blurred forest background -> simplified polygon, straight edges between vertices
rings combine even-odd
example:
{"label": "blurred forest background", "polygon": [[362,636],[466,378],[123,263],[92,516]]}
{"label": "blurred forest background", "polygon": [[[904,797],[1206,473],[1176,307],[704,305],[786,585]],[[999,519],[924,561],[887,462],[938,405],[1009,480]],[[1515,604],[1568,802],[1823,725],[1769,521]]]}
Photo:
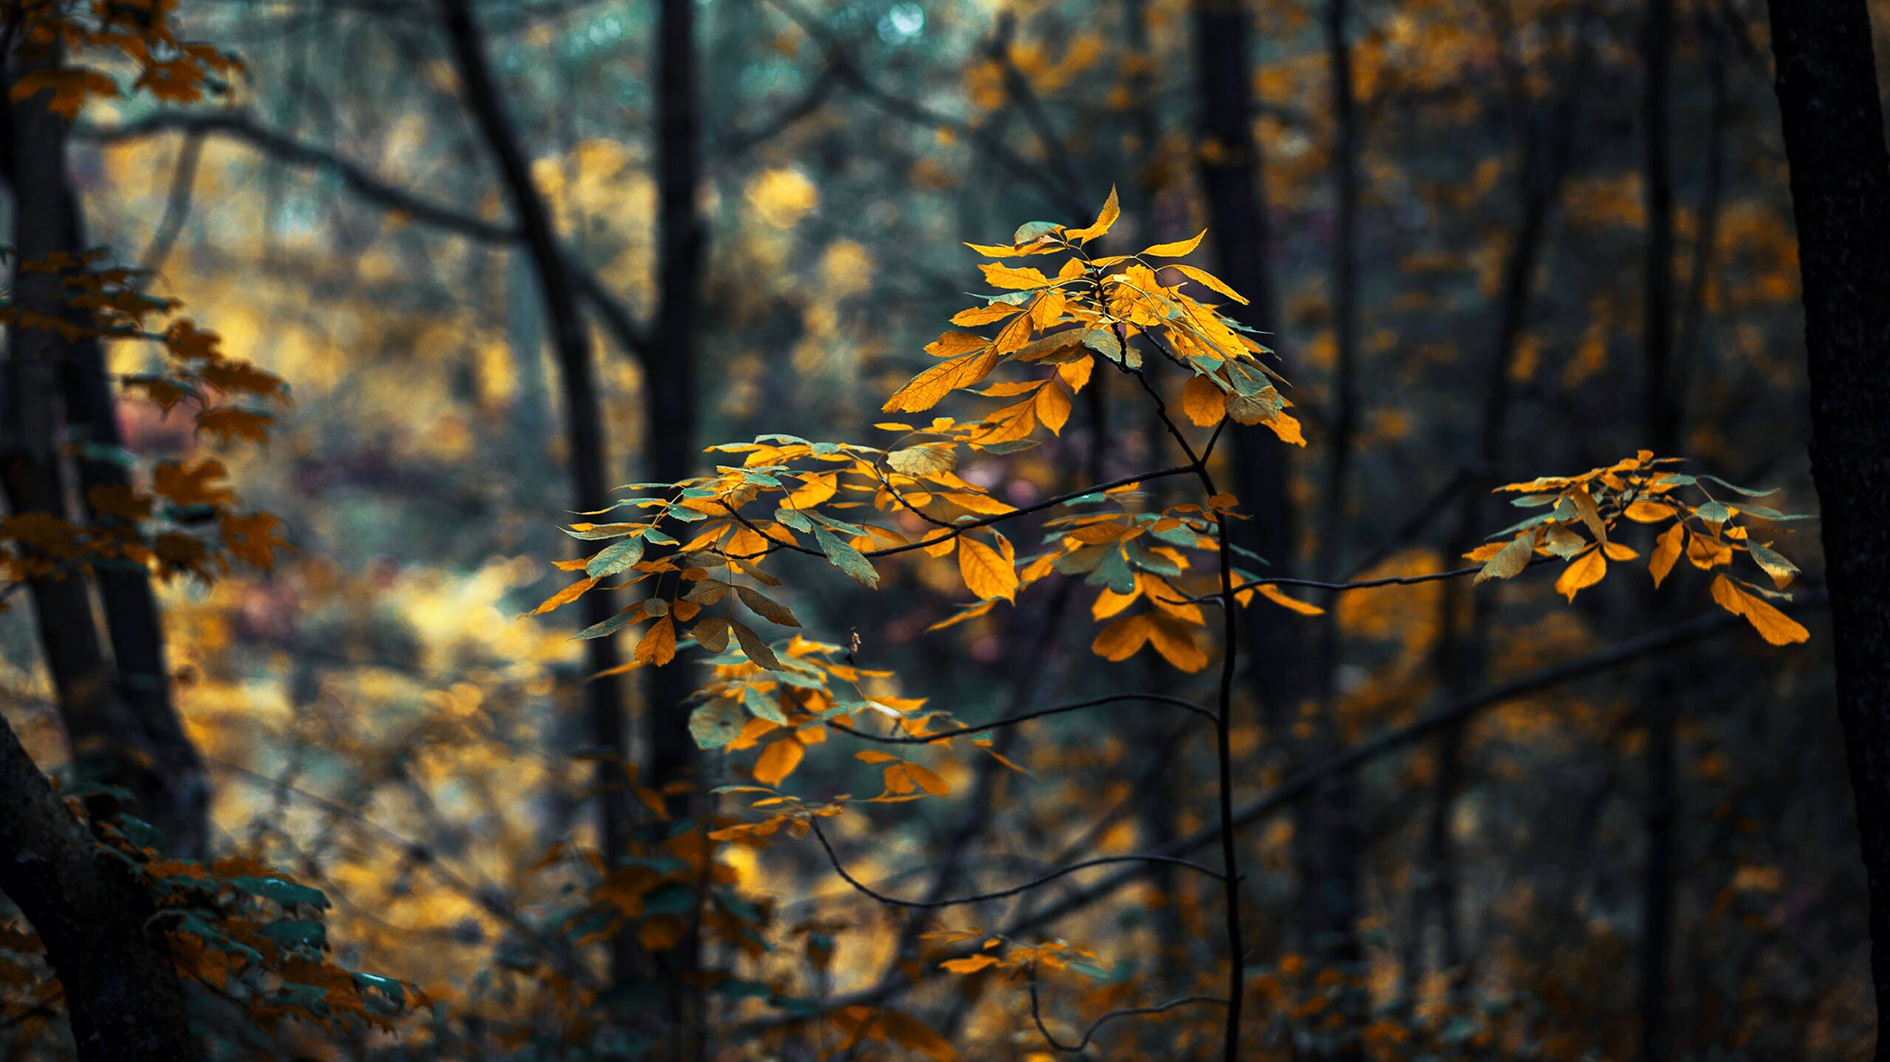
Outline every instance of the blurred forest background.
{"label": "blurred forest background", "polygon": [[[1023,220],[1083,224],[1115,185],[1123,209],[1111,249],[1210,234],[1194,260],[1251,298],[1309,445],[1225,443],[1227,488],[1260,517],[1241,529],[1274,573],[1339,581],[1452,570],[1510,515],[1495,485],[1606,464],[1645,446],[1818,511],[1811,482],[1800,272],[1764,6],[1754,0],[193,0],[173,16],[191,38],[241,57],[222,98],[186,104],[147,93],[89,101],[61,147],[86,246],[108,247],[152,295],[180,300],[223,350],[288,381],[265,440],[217,439],[148,401],[123,398],[114,409],[124,448],[141,459],[212,452],[290,546],[268,570],[157,582],[161,666],[143,694],[173,706],[201,768],[200,814],[186,795],[161,825],[183,855],[248,858],[279,869],[330,900],[325,937],[334,961],[406,983],[392,1029],[341,1016],[264,1028],[192,1002],[208,1058],[588,1059],[1051,1058],[1030,993],[1002,969],[941,971],[956,941],[934,935],[1026,925],[1019,939],[1069,941],[1072,966],[1043,981],[1040,1016],[1067,1044],[1104,1011],[1216,991],[1225,960],[1218,886],[1170,867],[1144,867],[1099,895],[1112,869],[1013,899],[937,912],[892,910],[850,888],[811,839],[716,845],[728,916],[743,926],[663,957],[679,929],[578,924],[603,875],[580,854],[595,847],[598,763],[643,764],[644,782],[751,783],[755,752],[701,757],[678,777],[648,777],[663,748],[694,747],[675,701],[695,683],[642,670],[586,680],[631,657],[609,639],[571,640],[605,614],[524,615],[569,580],[550,563],[575,554],[560,525],[621,483],[692,475],[709,464],[701,448],[778,431],[812,439],[874,439],[883,399],[927,363],[922,351],[979,285],[964,241],[999,244]],[[1250,1058],[1853,1060],[1869,1053],[1875,1018],[1864,876],[1835,707],[1830,624],[1815,606],[1807,644],[1774,648],[1721,614],[1686,564],[1658,592],[1637,567],[1570,603],[1533,574],[1471,591],[1467,579],[1297,596],[1327,609],[1248,608],[1248,651],[1235,678],[1238,802],[1276,789],[1310,764],[1349,759],[1251,814],[1241,832]],[[1213,820],[1212,746],[1174,714],[1134,706],[1011,727],[992,758],[938,759],[949,798],[857,811],[825,827],[853,875],[904,897],[1001,887],[1076,858],[1152,850]],[[967,600],[947,567],[883,565],[877,593],[844,579],[802,578],[790,599],[806,636],[898,674],[898,690],[966,720],[1136,688],[1206,697],[1212,674],[1096,658],[1088,595],[1046,585],[947,630],[927,631]],[[988,467],[980,484],[1014,505],[1167,462],[1163,439],[1130,381],[1099,378],[1047,444]],[[0,616],[0,711],[41,767],[58,772],[72,755],[30,594]],[[0,938],[0,1043],[9,1059],[70,1055],[40,958]],[[1221,1034],[1211,1007],[1109,1023],[1075,1057],[1214,1057]],[[782,787],[813,796],[876,789],[879,773],[832,739],[809,746]],[[663,1009],[677,984],[698,990],[679,1036]],[[113,373],[145,372],[153,355],[113,344]],[[1816,531],[1788,543],[1817,590]],[[744,800],[716,797],[715,814],[744,822]],[[860,1031],[857,1003],[895,1015]]]}

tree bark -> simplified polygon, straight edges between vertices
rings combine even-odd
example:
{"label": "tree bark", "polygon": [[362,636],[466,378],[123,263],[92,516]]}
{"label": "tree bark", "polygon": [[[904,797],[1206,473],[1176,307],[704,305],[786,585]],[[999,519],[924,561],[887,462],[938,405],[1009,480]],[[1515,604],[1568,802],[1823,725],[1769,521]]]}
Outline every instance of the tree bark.
{"label": "tree bark", "polygon": [[0,720],[0,843],[0,890],[17,905],[38,934],[64,991],[64,1002],[80,1062],[182,1062],[199,1056],[190,1033],[182,990],[163,931],[147,926],[154,908],[128,867],[117,857],[102,854],[83,824],[75,818],[4,722]]}
{"label": "tree bark", "polygon": [[1878,1013],[1876,1060],[1890,1062],[1890,491],[1890,434],[1890,199],[1890,172],[1867,6],[1862,0],[1770,0],[1770,21],[1778,97],[1798,236],[1811,412],[1811,467],[1822,510],[1822,538],[1831,599],[1838,713],[1842,722],[1870,898],[1868,921],[1872,942],[1872,981]]}
{"label": "tree bark", "polygon": [[[656,115],[658,297],[650,355],[643,360],[651,480],[676,482],[697,472],[695,371],[700,352],[700,316],[705,234],[697,197],[701,180],[699,103],[694,0],[660,0],[656,44]],[[682,706],[695,688],[691,669],[681,660],[651,670],[643,719],[646,783],[669,796],[671,815],[691,818],[703,830],[710,800],[695,776],[698,755]],[[669,994],[668,1009],[678,1058],[701,1058],[706,1048],[702,993],[689,985],[701,951],[699,919],[693,919],[682,942],[657,957],[658,975]]]}
{"label": "tree bark", "polygon": [[[85,572],[77,570],[31,581],[36,626],[79,779],[127,789],[133,806],[120,808],[111,800],[94,801],[99,813],[124,810],[149,821],[165,834],[170,850],[188,856],[200,851],[207,831],[208,778],[172,704],[156,601],[146,571],[129,563],[102,562],[94,570],[107,628],[100,632]],[[71,520],[72,494],[129,481],[128,471],[104,450],[121,444],[101,344],[93,337],[71,340],[46,329],[13,329],[8,340],[3,471],[8,502],[14,514],[36,512]],[[7,105],[9,139],[5,173],[14,197],[14,236],[19,261],[85,248],[79,202],[67,169],[67,124],[37,97]],[[71,317],[53,273],[16,274],[13,289],[16,304],[53,317]],[[61,444],[68,430],[81,441],[75,493]],[[93,521],[109,520],[86,504]]]}
{"label": "tree bark", "polygon": [[[1643,439],[1660,456],[1671,456],[1678,447],[1683,403],[1674,364],[1672,263],[1674,244],[1673,185],[1668,141],[1671,51],[1673,47],[1673,0],[1646,0],[1641,42],[1644,83],[1642,104],[1643,167],[1647,222],[1643,284]],[[1641,1062],[1665,1062],[1671,1056],[1669,986],[1675,893],[1675,827],[1678,800],[1676,736],[1679,690],[1675,669],[1664,661],[1657,664],[1643,700],[1648,735],[1645,750],[1646,793],[1642,810],[1646,847],[1643,871],[1643,916],[1638,961],[1637,1006]],[[1663,618],[1675,615],[1670,596],[1654,606]]]}

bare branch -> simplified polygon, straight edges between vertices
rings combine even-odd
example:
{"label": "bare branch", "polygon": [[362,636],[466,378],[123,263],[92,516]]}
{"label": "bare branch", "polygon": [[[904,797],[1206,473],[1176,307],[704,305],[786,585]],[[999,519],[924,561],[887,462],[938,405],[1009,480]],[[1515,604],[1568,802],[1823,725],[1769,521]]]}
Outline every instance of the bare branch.
{"label": "bare branch", "polygon": [[852,875],[841,862],[817,819],[808,819],[809,823],[836,873],[855,890],[885,905],[910,909],[934,909],[967,905],[1008,898],[1042,886],[1076,871],[1101,866],[1125,863],[1157,863],[1184,867],[1218,880],[1223,877],[1221,873],[1191,860],[1171,855],[1145,854],[1100,857],[1067,865],[1025,882],[1005,889],[959,897],[919,901],[900,899],[877,891]]}

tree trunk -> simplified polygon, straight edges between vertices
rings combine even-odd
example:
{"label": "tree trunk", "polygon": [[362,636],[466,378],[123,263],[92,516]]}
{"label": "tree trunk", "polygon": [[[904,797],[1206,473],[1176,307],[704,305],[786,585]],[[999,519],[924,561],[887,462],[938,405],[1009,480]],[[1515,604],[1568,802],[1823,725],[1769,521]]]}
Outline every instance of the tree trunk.
{"label": "tree trunk", "polygon": [[[103,562],[95,570],[111,644],[99,629],[84,571],[74,570],[31,582],[36,625],[78,777],[130,791],[134,804],[120,809],[111,800],[95,801],[100,814],[121,809],[148,820],[165,834],[171,851],[190,856],[200,851],[207,831],[208,778],[172,704],[155,597],[144,569],[128,563]],[[72,493],[83,497],[92,487],[128,483],[128,471],[103,449],[120,443],[102,348],[94,337],[71,340],[46,329],[13,329],[8,341],[3,477],[11,511],[72,519]],[[79,204],[66,167],[67,124],[38,97],[10,104],[7,178],[14,196],[14,239],[20,261],[80,251],[84,246]],[[71,317],[53,273],[14,275],[14,302],[52,317]],[[75,493],[61,449],[68,428],[81,442]],[[91,520],[108,519],[88,506]]]}
{"label": "tree trunk", "polygon": [[[1647,222],[1643,285],[1643,439],[1660,456],[1671,456],[1678,447],[1683,403],[1674,364],[1672,259],[1674,244],[1673,187],[1668,141],[1671,50],[1673,46],[1673,0],[1647,0],[1642,30],[1643,92],[1643,164]],[[1658,663],[1642,700],[1648,733],[1645,753],[1647,788],[1642,814],[1646,841],[1637,1005],[1641,1062],[1665,1062],[1671,1056],[1669,975],[1674,901],[1675,827],[1678,801],[1676,735],[1679,684],[1669,660]],[[1654,606],[1664,620],[1675,616],[1671,595]]]}
{"label": "tree trunk", "polygon": [[[580,512],[599,510],[608,504],[601,412],[589,338],[545,201],[532,180],[530,169],[489,68],[483,39],[469,9],[469,0],[442,0],[442,12],[467,105],[497,165],[509,204],[523,232],[527,252],[533,266],[561,378],[574,509]],[[585,715],[592,742],[598,747],[599,847],[607,867],[615,867],[623,857],[632,822],[625,775],[628,750],[620,681],[615,675],[598,676],[615,668],[620,659],[614,639],[604,636],[586,641]],[[635,941],[622,933],[612,940],[613,978],[628,977],[636,957]],[[609,594],[586,594],[580,601],[583,622],[588,626],[606,620],[614,611]]]}
{"label": "tree trunk", "polygon": [[17,740],[10,726],[0,722],[0,839],[0,890],[17,905],[38,934],[64,991],[64,1002],[80,1062],[184,1062],[199,1056],[190,1034],[181,985],[162,931],[147,926],[154,908],[123,860],[102,853],[82,823],[74,817]]}
{"label": "tree trunk", "polygon": [[[644,360],[650,478],[659,482],[673,482],[695,475],[700,454],[696,445],[695,372],[700,350],[700,309],[705,237],[697,200],[701,176],[694,0],[661,0],[658,14],[656,104],[658,299],[651,355]],[[690,668],[681,660],[651,671],[643,721],[646,784],[661,791],[677,790],[669,799],[672,815],[694,817],[700,830],[710,803],[695,775],[698,754],[682,707],[695,685]],[[669,1011],[679,1059],[702,1057],[706,1028],[701,1016],[702,996],[687,983],[700,957],[699,921],[693,919],[684,940],[658,958],[658,972],[669,993]]]}
{"label": "tree trunk", "polygon": [[1890,491],[1890,434],[1890,198],[1890,174],[1867,8],[1863,0],[1770,0],[1770,14],[1776,81],[1799,245],[1812,427],[1811,464],[1822,512],[1822,537],[1832,610],[1837,696],[1869,887],[1873,985],[1878,1012],[1877,1060],[1890,1062]]}

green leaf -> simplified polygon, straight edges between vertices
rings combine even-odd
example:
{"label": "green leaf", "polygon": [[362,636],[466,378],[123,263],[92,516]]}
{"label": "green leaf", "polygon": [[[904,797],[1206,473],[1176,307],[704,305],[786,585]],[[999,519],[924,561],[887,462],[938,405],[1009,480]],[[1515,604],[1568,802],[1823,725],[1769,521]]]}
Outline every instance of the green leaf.
{"label": "green leaf", "polygon": [[745,725],[747,716],[740,706],[731,701],[718,699],[698,707],[691,713],[688,724],[691,735],[700,748],[719,748],[726,745],[738,736]]}
{"label": "green leaf", "polygon": [[1781,488],[1772,488],[1764,490],[1757,490],[1740,486],[1732,483],[1713,475],[1702,475],[1698,478],[1712,482],[1720,486],[1748,497],[1763,497],[1777,492]]}
{"label": "green leaf", "polygon": [[1062,228],[1061,224],[1045,221],[1032,221],[1019,226],[1014,232],[1013,241],[1013,246],[1020,246],[1032,243],[1043,237],[1054,233]]}
{"label": "green leaf", "polygon": [[638,602],[604,620],[590,626],[577,633],[574,638],[582,640],[594,639],[611,635],[629,623],[644,618],[644,602]]}
{"label": "green leaf", "polygon": [[641,560],[645,549],[645,542],[639,534],[613,544],[590,558],[585,569],[588,576],[599,578],[614,575],[630,568]]}
{"label": "green leaf", "polygon": [[834,566],[869,588],[878,588],[878,575],[868,559],[856,549],[823,527],[815,528],[816,539],[822,551]]}
{"label": "green leaf", "polygon": [[327,944],[324,925],[320,922],[310,919],[284,919],[267,924],[261,928],[262,934],[282,945],[292,947],[296,946],[325,949]]}
{"label": "green leaf", "polygon": [[787,719],[775,702],[752,686],[746,686],[742,693],[742,703],[750,713],[759,718],[782,725],[787,724]]}
{"label": "green leaf", "polygon": [[286,908],[302,904],[323,910],[330,906],[330,902],[320,890],[307,886],[273,877],[244,876],[227,880],[230,886],[246,893],[268,899]]}

